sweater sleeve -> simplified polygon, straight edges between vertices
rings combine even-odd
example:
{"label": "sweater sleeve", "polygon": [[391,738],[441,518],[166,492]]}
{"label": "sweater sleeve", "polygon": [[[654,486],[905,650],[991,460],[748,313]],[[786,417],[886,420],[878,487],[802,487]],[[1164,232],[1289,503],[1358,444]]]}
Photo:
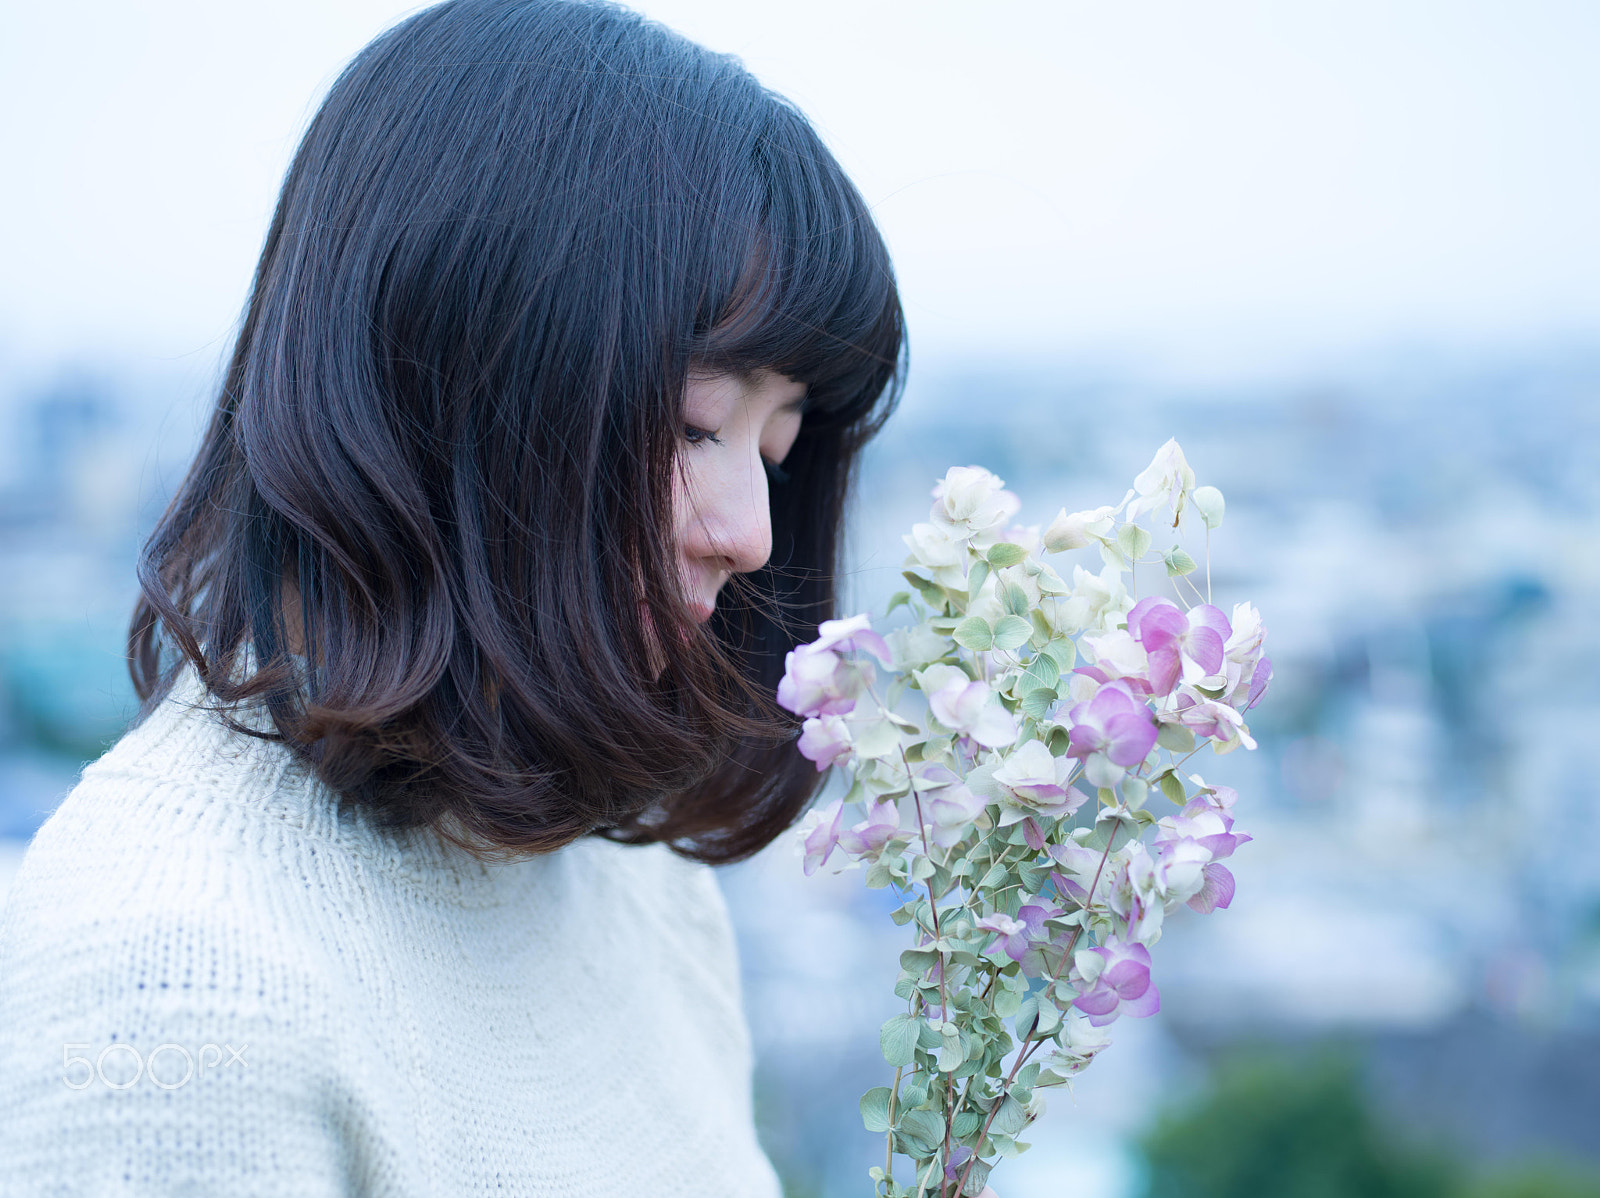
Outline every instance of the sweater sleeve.
{"label": "sweater sleeve", "polygon": [[234,919],[226,912],[109,911],[91,917],[71,901],[51,909],[49,888],[20,875],[0,937],[0,1189],[16,1198],[43,1196],[290,1195],[313,1198],[385,1192],[362,1153],[361,1103],[341,1079],[339,1048],[324,1019],[337,1002],[315,965],[261,932],[259,921]]}

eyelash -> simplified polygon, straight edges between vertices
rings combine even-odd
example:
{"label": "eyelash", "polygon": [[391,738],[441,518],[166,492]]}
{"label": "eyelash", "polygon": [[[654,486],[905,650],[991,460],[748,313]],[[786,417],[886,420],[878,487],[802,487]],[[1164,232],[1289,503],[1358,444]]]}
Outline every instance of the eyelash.
{"label": "eyelash", "polygon": [[723,443],[714,432],[693,426],[686,425],[684,429],[685,440],[691,445],[706,442],[719,445]]}
{"label": "eyelash", "polygon": [[[684,438],[691,445],[709,443],[721,446],[722,441],[715,433],[695,426],[686,425],[684,429]],[[789,482],[790,475],[781,466],[763,457],[762,464],[771,482],[780,484]]]}

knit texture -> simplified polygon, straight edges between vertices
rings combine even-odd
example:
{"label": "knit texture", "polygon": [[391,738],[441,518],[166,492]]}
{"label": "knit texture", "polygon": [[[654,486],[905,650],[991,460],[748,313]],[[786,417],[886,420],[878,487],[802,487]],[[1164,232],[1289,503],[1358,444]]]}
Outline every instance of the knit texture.
{"label": "knit texture", "polygon": [[658,847],[629,847],[587,837],[549,856],[487,866],[425,831],[388,832],[335,798],[284,746],[232,731],[203,708],[200,684],[188,673],[158,709],[93,765],[28,846],[0,921],[0,1195],[414,1196],[775,1198],[780,1187],[753,1134],[750,1055],[728,914],[711,871]]}

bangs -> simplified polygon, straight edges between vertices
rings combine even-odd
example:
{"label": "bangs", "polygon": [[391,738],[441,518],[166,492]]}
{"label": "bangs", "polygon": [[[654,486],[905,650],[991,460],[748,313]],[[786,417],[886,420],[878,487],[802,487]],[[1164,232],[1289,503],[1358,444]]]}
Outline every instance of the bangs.
{"label": "bangs", "polygon": [[752,148],[753,165],[758,174],[762,210],[723,223],[728,234],[716,249],[730,283],[717,310],[703,313],[691,357],[699,366],[715,371],[739,374],[767,368],[805,385],[808,426],[850,426],[866,420],[899,371],[904,340],[901,309],[890,260],[865,202],[803,118],[782,104]]}

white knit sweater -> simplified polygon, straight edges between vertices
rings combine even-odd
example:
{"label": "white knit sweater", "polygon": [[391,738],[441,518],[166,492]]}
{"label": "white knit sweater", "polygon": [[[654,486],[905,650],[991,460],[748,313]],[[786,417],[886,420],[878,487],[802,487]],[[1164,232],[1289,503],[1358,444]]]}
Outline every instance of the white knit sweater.
{"label": "white knit sweater", "polygon": [[507,865],[483,865],[429,834],[383,832],[363,813],[346,813],[284,747],[231,731],[192,704],[201,692],[189,673],[170,698],[94,764],[29,846],[0,919],[0,1195],[118,1196],[583,1196],[772,1198],[779,1185],[753,1134],[749,1049],[728,915],[712,873],[659,847],[635,848],[587,838],[551,855]]}

